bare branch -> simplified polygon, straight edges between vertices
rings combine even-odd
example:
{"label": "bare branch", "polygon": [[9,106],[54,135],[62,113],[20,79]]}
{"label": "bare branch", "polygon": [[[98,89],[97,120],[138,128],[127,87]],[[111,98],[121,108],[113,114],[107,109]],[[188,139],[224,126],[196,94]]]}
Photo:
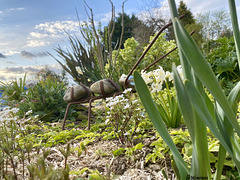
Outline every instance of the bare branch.
{"label": "bare branch", "polygon": [[[103,76],[105,76],[104,66],[104,62],[102,61],[104,61],[103,57],[102,52],[103,49],[99,39],[99,35],[98,35],[95,27],[93,12],[92,10],[88,5],[85,0],[83,0],[86,6],[85,7],[86,12],[90,21],[94,35],[95,39],[96,37],[97,42],[96,47],[97,45],[97,57],[101,72],[102,72]],[[90,13],[90,16],[88,13],[86,7],[89,9]],[[91,44],[92,49],[95,49],[92,46]]]}
{"label": "bare branch", "polygon": [[[85,5],[84,8],[89,19],[90,19],[90,15],[88,14],[87,8],[88,8],[89,10],[92,11],[92,9],[88,5],[85,0],[83,0]],[[88,7],[86,8],[86,7]]]}
{"label": "bare branch", "polygon": [[112,64],[112,39],[113,33],[115,29],[115,7],[112,2],[111,0],[108,1],[111,3],[112,9],[112,14],[110,22],[108,28],[108,44],[109,58],[110,68]]}
{"label": "bare branch", "polygon": [[124,5],[126,1],[127,3],[127,0],[125,0],[122,4],[122,29],[120,39],[118,50],[115,57],[113,66],[115,67],[116,61],[116,59],[119,53],[122,43],[123,36],[124,32]]}

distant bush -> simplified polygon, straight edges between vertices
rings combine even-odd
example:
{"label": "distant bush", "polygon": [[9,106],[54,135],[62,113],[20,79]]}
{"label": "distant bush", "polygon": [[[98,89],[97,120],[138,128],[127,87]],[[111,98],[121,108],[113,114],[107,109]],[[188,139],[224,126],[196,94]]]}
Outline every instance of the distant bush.
{"label": "distant bush", "polygon": [[230,91],[240,79],[240,74],[238,65],[237,54],[235,48],[234,39],[232,36],[231,38],[223,37],[224,38],[220,38],[217,40],[210,43],[212,43],[212,47],[211,51],[208,56],[208,61],[211,65],[216,76],[225,93],[225,94],[229,94]]}
{"label": "distant bush", "polygon": [[28,89],[28,92],[24,99],[24,100],[19,103],[19,111],[18,115],[22,118],[25,114],[25,113],[31,110],[32,111],[32,115],[39,115],[41,121],[48,121],[52,122],[57,120],[63,118],[67,104],[63,99],[64,94],[66,89],[64,82],[60,82],[53,80],[55,79],[48,78],[44,81],[39,81],[35,86]]}

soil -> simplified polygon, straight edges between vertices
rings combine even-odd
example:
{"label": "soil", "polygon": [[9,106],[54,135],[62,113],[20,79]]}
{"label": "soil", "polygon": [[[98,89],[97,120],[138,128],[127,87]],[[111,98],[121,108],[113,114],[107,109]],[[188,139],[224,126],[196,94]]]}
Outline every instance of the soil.
{"label": "soil", "polygon": [[[86,152],[82,152],[79,158],[77,152],[77,150],[73,151],[69,157],[67,162],[71,171],[75,170],[77,171],[87,167],[88,168],[94,170],[98,170],[101,174],[105,175],[109,172],[114,175],[111,179],[122,180],[160,180],[164,178],[162,171],[163,170],[168,174],[171,179],[175,179],[173,173],[171,169],[171,163],[170,159],[166,158],[165,162],[159,162],[155,164],[145,162],[146,153],[147,154],[151,151],[150,147],[146,147],[144,146],[142,150],[137,150],[135,155],[135,159],[128,159],[126,155],[121,155],[115,158],[113,156],[112,151],[117,150],[122,145],[116,140],[106,140],[102,141],[99,139],[91,143],[86,146]],[[47,164],[52,164],[56,168],[64,168],[64,158],[59,150],[60,146],[52,147],[48,156],[45,160]],[[16,164],[17,170],[18,179],[23,179],[22,174],[22,166],[24,165],[20,164]],[[79,142],[73,141],[69,143],[71,143],[71,148],[75,149],[74,148],[79,146]],[[79,177],[88,178],[88,170]],[[148,145],[150,140],[151,139],[145,139],[143,144]],[[80,175],[70,175],[70,179],[74,179]],[[25,169],[25,177],[29,177],[28,171],[29,170]],[[35,157],[37,152],[33,152],[30,156]],[[8,170],[12,171],[10,164]],[[36,161],[36,158],[35,159],[31,161]],[[64,144],[63,147],[67,147]],[[27,163],[27,159],[25,165],[25,167]],[[42,153],[40,150],[40,154]]]}

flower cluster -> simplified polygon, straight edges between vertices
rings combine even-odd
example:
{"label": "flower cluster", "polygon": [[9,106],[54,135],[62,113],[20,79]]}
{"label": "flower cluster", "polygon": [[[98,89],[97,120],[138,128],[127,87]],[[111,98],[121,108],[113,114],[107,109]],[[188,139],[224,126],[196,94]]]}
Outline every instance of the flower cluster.
{"label": "flower cluster", "polygon": [[[20,120],[20,118],[17,114],[19,110],[19,108],[14,108],[6,107],[1,111],[0,112],[0,124],[6,121],[16,121]],[[27,119],[21,119],[21,122],[32,120],[35,120],[39,118],[39,115],[32,116],[33,111],[31,110],[29,110],[29,111],[25,113],[25,118]],[[27,117],[29,118],[26,118]]]}
{"label": "flower cluster", "polygon": [[[173,80],[173,73],[168,71],[165,72],[161,66],[159,66],[159,68],[155,70],[148,72],[146,72],[142,71],[141,74],[144,80],[147,85],[151,86],[151,92],[154,93],[154,99],[159,111],[166,126],[172,128],[178,128],[181,122],[181,115],[176,98],[175,91],[172,84]],[[181,78],[183,79],[183,73],[182,68],[181,66],[177,66],[177,70]]]}
{"label": "flower cluster", "polygon": [[17,113],[19,109],[18,108],[14,108],[6,107],[2,110],[4,111],[0,111],[0,123],[3,123],[5,121],[9,121],[14,120],[15,122],[18,118],[18,116],[16,116],[16,112]]}
{"label": "flower cluster", "polygon": [[[173,81],[173,73],[168,71],[165,72],[163,68],[160,65],[159,68],[155,70],[147,72],[142,70],[141,73],[141,75],[147,85],[151,85],[151,92],[158,92],[162,90],[163,88],[163,84],[165,81],[169,81],[169,82]],[[178,67],[177,65],[177,70],[182,79],[183,78],[183,74],[181,65],[179,65]]]}
{"label": "flower cluster", "polygon": [[130,93],[132,89],[130,88],[124,91],[121,95],[115,97],[111,97],[106,99],[106,108],[107,112],[106,123],[111,125],[114,129],[116,136],[119,138],[120,142],[125,143],[126,139],[126,135],[128,139],[129,140],[135,132],[138,126],[139,122],[143,119],[142,110],[140,107],[140,103],[138,99],[132,99]]}

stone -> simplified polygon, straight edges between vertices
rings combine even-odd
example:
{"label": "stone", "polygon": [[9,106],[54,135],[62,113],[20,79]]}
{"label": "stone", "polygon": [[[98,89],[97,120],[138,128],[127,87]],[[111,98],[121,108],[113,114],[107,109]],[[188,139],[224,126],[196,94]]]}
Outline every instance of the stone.
{"label": "stone", "polygon": [[71,102],[80,100],[85,98],[89,96],[89,92],[88,94],[87,90],[90,92],[89,88],[83,85],[76,85],[74,86],[73,86],[69,88],[68,89],[65,94],[63,98],[64,101]]}
{"label": "stone", "polygon": [[[104,80],[100,80],[94,83],[90,86],[90,90],[94,93],[99,94],[110,94],[115,92],[118,91],[119,87],[116,83],[108,79],[102,79]],[[103,83],[103,91],[105,92],[101,92],[100,84]]]}

